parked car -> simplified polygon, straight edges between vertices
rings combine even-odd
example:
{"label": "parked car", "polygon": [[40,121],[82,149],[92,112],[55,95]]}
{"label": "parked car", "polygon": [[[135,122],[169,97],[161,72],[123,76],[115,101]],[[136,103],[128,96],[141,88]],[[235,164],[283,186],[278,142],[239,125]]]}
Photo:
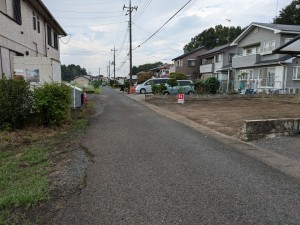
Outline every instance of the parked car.
{"label": "parked car", "polygon": [[174,94],[183,93],[187,95],[194,94],[194,86],[192,81],[190,80],[177,80],[178,85],[174,87],[169,86],[171,85],[166,84],[167,88],[167,90],[163,92],[163,95],[167,95]]}
{"label": "parked car", "polygon": [[150,79],[141,84],[138,84],[135,88],[135,93],[141,94],[152,93],[152,84],[157,84],[157,85],[161,84],[165,84],[167,82],[168,78],[152,78],[154,79]]}

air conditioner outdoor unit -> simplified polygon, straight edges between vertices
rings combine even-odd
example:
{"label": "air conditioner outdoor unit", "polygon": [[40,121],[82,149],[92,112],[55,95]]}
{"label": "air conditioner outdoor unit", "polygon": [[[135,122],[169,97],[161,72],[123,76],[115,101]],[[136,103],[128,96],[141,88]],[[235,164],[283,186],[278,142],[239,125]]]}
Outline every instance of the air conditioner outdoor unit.
{"label": "air conditioner outdoor unit", "polygon": [[289,91],[290,94],[298,94],[299,93],[299,89],[297,88],[290,88]]}

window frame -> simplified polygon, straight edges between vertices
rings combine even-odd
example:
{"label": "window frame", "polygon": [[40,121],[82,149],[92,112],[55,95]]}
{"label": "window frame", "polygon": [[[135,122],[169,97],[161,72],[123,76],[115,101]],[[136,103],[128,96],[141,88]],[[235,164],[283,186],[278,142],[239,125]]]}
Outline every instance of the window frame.
{"label": "window frame", "polygon": [[196,65],[196,60],[194,59],[189,59],[187,60],[188,64],[188,67],[195,67]]}
{"label": "window frame", "polygon": [[22,20],[21,5],[21,1],[19,0],[13,0],[12,3],[13,14],[12,16],[14,17],[12,17],[14,21],[20,25],[22,25]]}
{"label": "window frame", "polygon": [[294,66],[293,69],[293,80],[300,80],[300,66]]}
{"label": "window frame", "polygon": [[58,36],[53,30],[53,47],[58,50],[59,45],[57,44],[59,43],[58,40]]}
{"label": "window frame", "polygon": [[261,53],[264,54],[272,53],[273,49],[274,51],[276,47],[276,41],[274,40],[267,40],[269,41],[265,41],[263,42],[262,51]]}
{"label": "window frame", "polygon": [[2,3],[2,4],[0,4],[1,6],[3,4],[3,6],[2,11],[0,7],[0,12],[4,13],[6,16],[7,12],[7,5],[6,0],[0,0]]}
{"label": "window frame", "polygon": [[[261,68],[259,71],[259,76],[260,84],[259,88],[268,88],[273,87],[275,86],[276,72],[276,67],[268,67],[266,68]],[[262,69],[266,69],[266,76],[267,77],[263,78],[262,72],[261,74]],[[269,70],[274,70],[274,75],[271,80],[271,71]],[[265,84],[264,86],[262,85],[263,81],[264,80],[265,80]],[[273,84],[269,83],[272,81],[273,81]]]}

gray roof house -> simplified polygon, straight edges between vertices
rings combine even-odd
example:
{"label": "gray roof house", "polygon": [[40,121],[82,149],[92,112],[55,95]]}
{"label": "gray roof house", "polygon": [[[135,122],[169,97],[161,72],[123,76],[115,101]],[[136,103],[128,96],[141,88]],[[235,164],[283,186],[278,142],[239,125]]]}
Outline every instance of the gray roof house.
{"label": "gray roof house", "polygon": [[179,56],[171,60],[174,62],[175,70],[175,72],[179,72],[184,74],[189,77],[193,80],[198,78],[199,74],[199,70],[200,62],[198,58],[197,59],[198,55],[205,53],[208,50],[203,46],[200,47],[195,49],[189,52]]}
{"label": "gray roof house", "polygon": [[27,79],[32,79],[32,73],[36,77],[35,81],[41,82],[54,80],[55,81],[61,81],[60,62],[59,37],[68,35],[66,33],[43,3],[41,0],[28,0],[24,1],[16,0],[5,0],[0,2],[0,79],[4,73],[5,76],[10,78],[14,75],[24,76]]}
{"label": "gray roof house", "polygon": [[236,52],[236,46],[232,46],[229,44],[224,44],[226,45],[219,46],[212,49],[198,56],[198,58],[200,61],[200,73],[201,79],[205,79],[209,77],[216,77],[220,80],[221,84],[220,90],[221,92],[225,92],[230,89],[229,88],[230,83],[232,83],[234,78],[232,68],[232,59]]}
{"label": "gray roof house", "polygon": [[273,54],[288,54],[295,57],[300,57],[300,35],[298,35],[298,36],[286,43],[278,48],[274,50],[273,49]]}
{"label": "gray roof house", "polygon": [[262,23],[252,23],[245,31],[234,40],[231,46],[236,46],[236,54],[232,60],[232,66],[235,70],[235,90],[255,89],[259,92],[263,91],[267,92],[274,91],[279,91],[283,93],[287,91],[292,92],[296,92],[298,87],[300,89],[300,82],[293,78],[293,73],[298,73],[298,68],[297,66],[300,61],[291,55],[280,52],[272,53],[277,48],[279,48],[292,40],[300,34],[300,26]]}

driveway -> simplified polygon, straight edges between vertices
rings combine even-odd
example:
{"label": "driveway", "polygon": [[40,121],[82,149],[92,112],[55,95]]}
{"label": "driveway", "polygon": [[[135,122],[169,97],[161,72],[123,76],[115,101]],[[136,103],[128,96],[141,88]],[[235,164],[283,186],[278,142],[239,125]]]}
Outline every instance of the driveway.
{"label": "driveway", "polygon": [[95,97],[98,114],[92,119],[83,144],[95,156],[92,164],[87,171],[86,187],[77,195],[72,196],[71,198],[53,221],[53,224],[204,224],[300,224],[300,198],[299,194],[300,180],[278,170],[241,151],[237,145],[233,146],[212,136],[186,125],[162,116],[140,103],[108,88],[104,88],[102,97]]}

